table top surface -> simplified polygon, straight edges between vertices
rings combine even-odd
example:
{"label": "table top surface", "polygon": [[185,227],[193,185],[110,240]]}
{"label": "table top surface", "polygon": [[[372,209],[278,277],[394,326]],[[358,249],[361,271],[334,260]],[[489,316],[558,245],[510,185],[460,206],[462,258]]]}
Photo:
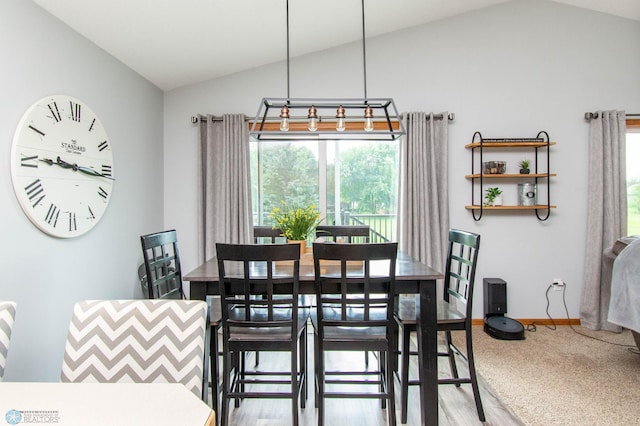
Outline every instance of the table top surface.
{"label": "table top surface", "polygon": [[65,426],[105,425],[110,426],[117,424],[146,425],[214,425],[214,415],[210,407],[181,384],[171,383],[154,383],[150,384],[130,383],[82,383],[0,382],[0,418],[4,418],[3,424],[42,423],[54,423]]}
{"label": "table top surface", "polygon": [[[396,265],[396,281],[411,280],[435,280],[444,278],[442,274],[429,266],[414,259],[406,254],[399,252]],[[217,282],[219,277],[218,270],[217,259],[214,257],[182,277],[184,281],[197,282]],[[300,268],[300,274],[299,278],[300,282],[313,281],[315,278],[313,265],[301,263]],[[339,272],[339,266],[336,265],[332,266],[327,266],[327,268],[334,268]],[[372,262],[372,273],[374,273],[374,268],[375,262]]]}

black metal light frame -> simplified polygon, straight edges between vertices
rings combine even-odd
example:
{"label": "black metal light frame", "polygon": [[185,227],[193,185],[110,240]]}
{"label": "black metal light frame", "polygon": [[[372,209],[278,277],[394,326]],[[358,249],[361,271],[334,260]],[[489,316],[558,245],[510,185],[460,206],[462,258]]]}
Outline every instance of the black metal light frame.
{"label": "black metal light frame", "polygon": [[[258,141],[277,140],[367,140],[394,141],[406,133],[400,116],[392,98],[368,98],[366,80],[366,54],[365,31],[364,0],[362,0],[362,31],[364,86],[364,97],[359,99],[303,98],[290,98],[289,13],[289,0],[286,1],[287,42],[287,98],[263,98],[249,133],[251,138]],[[317,130],[310,130],[306,127],[309,119],[308,111],[312,108],[317,110],[318,126]],[[346,129],[341,131],[336,128],[337,120],[337,109],[344,107]],[[290,125],[289,130],[280,130],[279,125],[282,119],[281,112],[283,107],[286,107]],[[372,113],[373,130],[364,130],[365,111],[368,107]]]}
{"label": "black metal light frame", "polygon": [[[263,98],[256,116],[252,123],[250,134],[257,141],[274,140],[326,140],[347,139],[392,141],[405,134],[404,128],[393,99],[389,98],[347,99],[311,99]],[[317,109],[318,119],[318,130],[310,132],[307,128],[308,119],[307,112],[312,105]],[[279,130],[280,112],[283,106],[287,106],[290,112],[290,130],[286,131]],[[374,130],[365,132],[363,125],[364,121],[364,111],[368,106],[374,111]],[[336,130],[336,111],[341,105],[346,111],[346,129],[342,131]]]}

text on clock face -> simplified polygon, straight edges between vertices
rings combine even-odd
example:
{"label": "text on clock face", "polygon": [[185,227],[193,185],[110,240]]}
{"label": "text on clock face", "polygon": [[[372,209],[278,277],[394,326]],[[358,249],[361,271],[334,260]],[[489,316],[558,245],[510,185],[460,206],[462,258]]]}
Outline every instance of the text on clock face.
{"label": "text on clock face", "polygon": [[78,145],[76,140],[72,140],[71,143],[63,142],[61,142],[60,147],[68,153],[81,154],[86,152],[86,147],[81,145]]}

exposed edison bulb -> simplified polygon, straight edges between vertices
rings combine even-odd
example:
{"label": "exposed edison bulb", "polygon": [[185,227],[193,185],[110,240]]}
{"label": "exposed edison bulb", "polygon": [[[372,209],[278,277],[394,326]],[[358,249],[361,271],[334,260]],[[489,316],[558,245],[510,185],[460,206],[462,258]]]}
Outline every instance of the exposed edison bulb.
{"label": "exposed edison bulb", "polygon": [[336,119],[337,117],[336,126],[336,130],[340,132],[345,130],[346,129],[345,116],[345,111],[344,106],[340,105],[337,110]]}
{"label": "exposed edison bulb", "polygon": [[309,108],[308,113],[308,130],[311,131],[317,131],[318,127],[318,122],[317,109],[313,105]]}
{"label": "exposed edison bulb", "polygon": [[287,106],[286,105],[282,107],[280,115],[281,120],[280,125],[280,130],[283,131],[288,131],[289,129],[289,110]]}
{"label": "exposed edison bulb", "polygon": [[372,131],[374,130],[373,119],[373,112],[372,107],[368,106],[365,108],[364,117],[365,118],[364,129],[366,131]]}

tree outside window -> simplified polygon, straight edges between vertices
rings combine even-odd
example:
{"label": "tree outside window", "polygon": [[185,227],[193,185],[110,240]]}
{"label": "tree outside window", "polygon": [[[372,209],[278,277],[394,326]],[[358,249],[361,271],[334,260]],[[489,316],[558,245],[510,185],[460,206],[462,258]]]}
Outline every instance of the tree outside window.
{"label": "tree outside window", "polygon": [[254,225],[272,225],[269,215],[273,208],[281,206],[281,200],[291,207],[304,207],[312,204],[321,207],[321,215],[327,224],[354,225],[368,224],[374,232],[374,241],[395,240],[395,231],[398,183],[398,142],[351,141],[327,141],[251,142],[251,175]]}

